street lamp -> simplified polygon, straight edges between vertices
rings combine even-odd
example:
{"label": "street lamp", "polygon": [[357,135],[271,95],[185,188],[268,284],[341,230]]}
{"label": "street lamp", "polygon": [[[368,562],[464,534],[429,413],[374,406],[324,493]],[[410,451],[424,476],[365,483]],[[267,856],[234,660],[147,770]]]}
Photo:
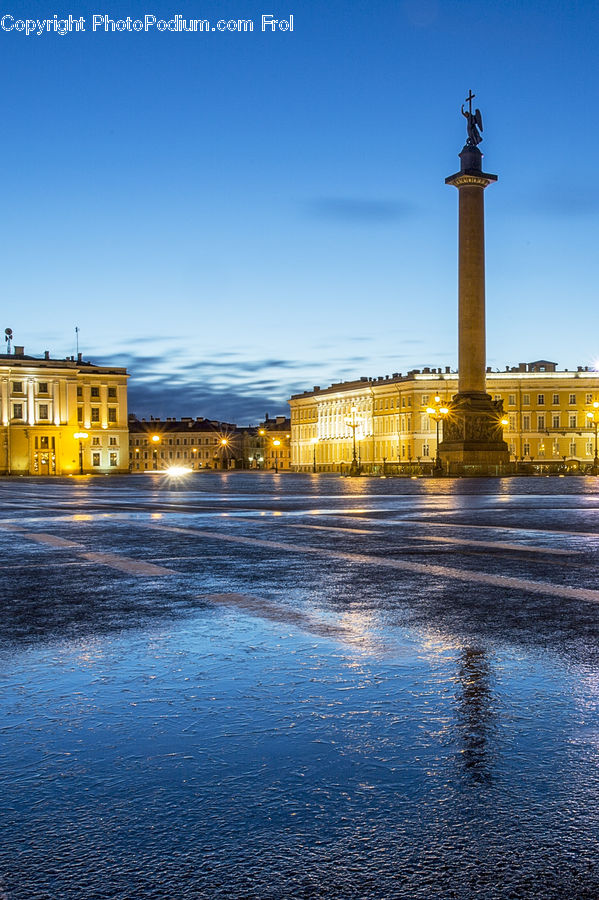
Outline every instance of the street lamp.
{"label": "street lamp", "polygon": [[312,469],[313,473],[316,473],[316,445],[318,442],[318,437],[312,437],[311,441],[313,448],[313,460]]}
{"label": "street lamp", "polygon": [[225,465],[225,460],[227,459],[226,454],[226,449],[228,445],[228,439],[223,437],[220,441],[221,448],[221,467],[224,469],[229,467]]}
{"label": "street lamp", "polygon": [[598,442],[599,414],[599,401],[592,402],[593,410],[586,413],[587,418],[594,429],[594,452],[593,473],[596,477],[599,473]]}
{"label": "street lamp", "polygon": [[446,407],[441,405],[441,397],[436,395],[434,399],[435,405],[427,407],[426,412],[436,423],[436,445],[435,468],[436,472],[442,472],[442,466],[439,451],[439,424],[448,414],[450,410]]}
{"label": "street lamp", "polygon": [[[274,449],[274,464],[275,474],[278,474],[278,449]],[[279,448],[282,442],[278,439],[274,439],[272,443],[274,448]]]}
{"label": "street lamp", "polygon": [[156,470],[158,469],[157,456],[158,451],[157,446],[161,439],[159,434],[154,434],[151,436],[151,440],[153,443],[153,451],[152,455],[153,463],[153,469]]}
{"label": "street lamp", "polygon": [[80,475],[83,475],[83,441],[87,439],[90,435],[86,432],[74,432],[74,438],[79,441],[79,465]]}
{"label": "street lamp", "polygon": [[345,424],[352,430],[353,446],[353,452],[352,461],[350,469],[350,475],[358,475],[359,467],[356,452],[356,429],[359,427],[360,423],[356,416],[357,412],[357,408],[355,406],[351,408],[351,418],[345,418]]}

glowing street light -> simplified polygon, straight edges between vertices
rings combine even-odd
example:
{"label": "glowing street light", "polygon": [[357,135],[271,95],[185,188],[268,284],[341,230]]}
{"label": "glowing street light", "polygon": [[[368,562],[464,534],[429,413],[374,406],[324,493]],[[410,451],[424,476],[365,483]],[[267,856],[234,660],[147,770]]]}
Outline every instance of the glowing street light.
{"label": "glowing street light", "polygon": [[278,474],[278,449],[281,445],[281,441],[278,439],[274,439],[272,443],[274,448],[275,448],[274,453],[274,464],[275,474]]}
{"label": "glowing street light", "polygon": [[351,418],[345,418],[345,424],[352,430],[353,446],[353,450],[352,463],[350,469],[350,475],[354,475],[358,474],[359,468],[356,452],[356,430],[360,424],[360,420],[356,418],[357,410],[355,406],[351,408]]}
{"label": "glowing street light", "polygon": [[79,464],[80,474],[83,475],[83,441],[89,438],[89,433],[81,431],[74,433],[74,438],[79,441]]}
{"label": "glowing street light", "polygon": [[158,469],[157,456],[158,451],[157,449],[158,443],[160,443],[161,439],[160,435],[156,434],[151,435],[151,440],[153,443],[153,451],[152,455],[153,461],[153,469],[156,470]]}
{"label": "glowing street light", "polygon": [[586,417],[590,424],[594,430],[594,452],[593,473],[596,477],[599,473],[598,442],[599,414],[599,401],[594,401],[592,404],[593,410],[586,413]]}
{"label": "glowing street light", "polygon": [[318,442],[318,437],[312,437],[311,441],[313,448],[313,464],[312,469],[313,473],[316,473],[316,446]]}
{"label": "glowing street light", "polygon": [[449,409],[445,406],[441,404],[441,397],[437,394],[434,399],[434,407],[432,406],[427,407],[426,412],[436,423],[436,446],[435,469],[438,473],[442,471],[442,466],[439,451],[439,423],[449,414]]}

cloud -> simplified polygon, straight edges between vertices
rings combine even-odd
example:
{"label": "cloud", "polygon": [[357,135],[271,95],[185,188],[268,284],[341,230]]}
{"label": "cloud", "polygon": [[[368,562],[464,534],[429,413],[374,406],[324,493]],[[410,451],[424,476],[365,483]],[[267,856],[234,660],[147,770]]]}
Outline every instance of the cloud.
{"label": "cloud", "polygon": [[394,222],[410,217],[414,212],[414,206],[401,201],[343,197],[322,197],[313,199],[306,204],[307,211],[311,216],[327,220],[349,223],[381,224]]}

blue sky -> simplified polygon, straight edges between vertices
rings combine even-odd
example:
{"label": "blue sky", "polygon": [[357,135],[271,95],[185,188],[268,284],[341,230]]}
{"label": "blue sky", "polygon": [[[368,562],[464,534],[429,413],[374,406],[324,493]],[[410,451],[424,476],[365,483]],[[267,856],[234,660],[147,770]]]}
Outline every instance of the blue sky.
{"label": "blue sky", "polygon": [[[29,35],[0,31],[0,61],[3,88],[2,169],[2,327],[10,326],[28,353],[74,354],[76,324],[84,357],[130,368],[130,409],[141,415],[202,415],[246,423],[284,411],[290,393],[340,379],[381,375],[416,367],[457,364],[457,192],[443,181],[460,166],[457,156],[467,135],[459,106],[471,87],[483,114],[485,167],[500,179],[486,191],[488,362],[493,368],[544,357],[565,366],[592,365],[599,356],[597,319],[599,178],[599,83],[597,64],[599,17],[593,2],[449,2],[445,0],[328,0],[259,4],[251,1],[186,3],[131,3],[61,6],[30,2],[2,6],[2,14],[16,18],[86,17],[86,33]],[[253,33],[92,33],[93,13],[119,18],[148,15],[254,20]],[[294,32],[261,33],[261,14],[293,19]]]}

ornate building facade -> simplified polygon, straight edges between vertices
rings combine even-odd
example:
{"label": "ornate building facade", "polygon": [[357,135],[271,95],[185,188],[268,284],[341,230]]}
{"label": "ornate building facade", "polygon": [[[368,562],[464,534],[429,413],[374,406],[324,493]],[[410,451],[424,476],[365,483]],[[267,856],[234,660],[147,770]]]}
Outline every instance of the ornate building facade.
{"label": "ornate building facade", "polygon": [[97,366],[82,360],[80,355],[61,360],[51,359],[48,351],[42,359],[25,355],[23,347],[16,346],[14,353],[0,355],[0,474],[46,476],[58,475],[123,473],[128,471],[127,386],[126,369]]}
{"label": "ornate building facade", "polygon": [[[427,368],[372,379],[364,378],[294,395],[290,400],[292,469],[296,471],[346,471],[351,467],[354,456],[363,471],[397,471],[434,462],[437,448],[437,424],[441,441],[444,421],[438,421],[428,410],[451,407],[451,400],[457,392],[458,375],[447,367],[443,370]],[[511,463],[556,463],[584,469],[595,461],[599,402],[599,372],[580,367],[575,371],[558,371],[556,363],[542,360],[496,372],[486,371],[487,390],[493,399],[503,401],[502,430],[509,449]]]}

